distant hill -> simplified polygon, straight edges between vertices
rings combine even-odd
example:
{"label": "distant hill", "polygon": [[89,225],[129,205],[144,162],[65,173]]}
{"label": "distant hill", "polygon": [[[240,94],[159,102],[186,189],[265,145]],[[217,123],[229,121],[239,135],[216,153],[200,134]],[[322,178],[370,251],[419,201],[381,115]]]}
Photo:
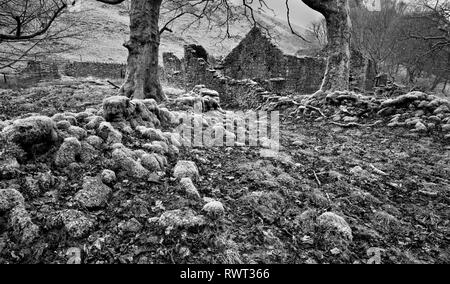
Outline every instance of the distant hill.
{"label": "distant hill", "polygon": [[[81,12],[77,15],[83,19],[82,25],[91,30],[82,41],[79,49],[58,55],[62,59],[66,59],[79,61],[126,62],[127,50],[121,45],[128,39],[129,31],[129,17],[125,6],[120,5],[114,6],[86,0]],[[173,33],[165,32],[162,37],[160,51],[171,51],[181,58],[183,54],[183,45],[192,43],[204,46],[211,55],[218,56],[225,56],[242,40],[251,28],[251,24],[245,21],[233,24],[231,28],[231,33],[234,37],[225,39],[220,38],[217,30],[208,30],[208,26],[204,23],[183,32],[183,28],[190,20],[186,18],[179,18],[172,27]],[[269,28],[274,40],[281,46],[286,53],[294,54],[301,49],[307,49],[315,45],[309,43],[292,34],[287,24],[279,19],[265,14],[257,13],[258,21]],[[307,32],[304,27],[295,26],[296,31],[306,36]],[[225,15],[217,15],[218,20]],[[161,23],[165,22],[164,16],[162,16]]]}

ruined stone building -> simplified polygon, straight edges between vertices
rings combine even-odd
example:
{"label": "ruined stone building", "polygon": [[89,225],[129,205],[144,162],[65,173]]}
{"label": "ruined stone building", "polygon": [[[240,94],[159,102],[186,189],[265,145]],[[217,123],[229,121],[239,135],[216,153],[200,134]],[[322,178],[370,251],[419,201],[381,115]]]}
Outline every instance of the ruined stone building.
{"label": "ruined stone building", "polygon": [[[313,93],[319,89],[325,72],[326,64],[326,58],[323,56],[302,56],[292,55],[279,44],[258,27],[254,27],[240,43],[224,60],[224,74],[233,78],[240,79],[249,78],[262,83],[269,89],[274,92],[294,92],[302,94]],[[373,82],[376,75],[371,61],[363,57],[361,53],[352,49],[350,67],[350,88],[360,91],[370,91],[373,86]]]}
{"label": "ruined stone building", "polygon": [[[218,91],[221,97],[221,101],[234,106],[241,106],[244,102],[241,97],[250,92],[250,96],[263,100],[273,94],[284,94],[288,93],[303,94],[312,94],[320,88],[326,68],[326,58],[322,56],[299,56],[288,54],[258,28],[253,28],[241,42],[225,58],[220,64],[215,64],[208,52],[201,46],[192,44],[184,46],[184,58],[180,59],[172,53],[163,53],[163,66],[161,74],[161,81],[167,85],[182,88],[188,90],[199,84]],[[351,88],[360,91],[371,90],[375,76],[369,60],[365,59],[359,52],[352,51],[351,63]]]}
{"label": "ruined stone building", "polygon": [[321,84],[326,65],[326,60],[318,57],[299,57],[289,54],[279,45],[262,31],[259,27],[254,27],[240,43],[231,52],[223,61],[224,75],[237,79],[243,79],[248,78],[264,84],[265,86],[273,91],[306,93],[312,93],[318,90]]}

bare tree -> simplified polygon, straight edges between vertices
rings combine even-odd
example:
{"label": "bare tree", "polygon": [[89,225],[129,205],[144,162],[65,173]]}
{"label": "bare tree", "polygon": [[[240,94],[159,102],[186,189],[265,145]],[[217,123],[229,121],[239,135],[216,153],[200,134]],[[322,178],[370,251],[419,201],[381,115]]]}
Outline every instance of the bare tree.
{"label": "bare tree", "polygon": [[[264,0],[241,0],[240,7],[231,0],[216,1],[212,0],[169,0],[165,1],[159,0],[131,0],[130,19],[130,39],[124,45],[129,50],[126,79],[119,92],[126,96],[138,98],[153,98],[160,102],[165,99],[158,77],[158,56],[160,40],[160,35],[164,32],[171,32],[173,22],[182,17],[188,17],[190,20],[184,29],[192,28],[194,24],[206,21],[209,26],[213,26],[222,30],[225,37],[232,37],[230,30],[232,23],[243,18],[255,25],[260,25],[256,19],[255,9],[269,9]],[[164,23],[160,24],[161,6],[165,5],[164,17],[168,20]],[[119,4],[124,0],[97,0],[104,3]],[[256,2],[260,7],[254,7]]]}
{"label": "bare tree", "polygon": [[[173,13],[171,19],[160,28],[159,22],[162,0],[132,0],[130,15],[130,39],[125,45],[129,51],[126,79],[120,91],[123,95],[144,98],[150,97],[160,101],[165,99],[158,78],[158,55],[160,36],[161,32],[170,31],[170,24],[179,17],[189,16],[194,18],[194,22],[202,20],[210,21],[220,10],[225,16],[223,20],[218,22],[220,26],[225,28],[225,34],[230,37],[230,23],[242,16],[255,25],[259,25],[255,15],[255,10],[271,9],[264,0],[240,0],[241,7],[235,6],[235,1],[227,0],[216,1],[212,0],[168,0],[164,4],[169,6],[169,13]],[[329,54],[325,76],[321,87],[322,91],[348,89],[349,83],[350,31],[350,22],[348,0],[302,0],[305,4],[324,15],[328,32],[328,50]],[[125,0],[97,0],[104,3],[115,4],[121,3]],[[289,0],[286,1],[288,23],[291,27],[289,9]]]}
{"label": "bare tree", "polygon": [[394,57],[399,44],[398,37],[394,32],[398,25],[400,20],[404,14],[407,6],[404,2],[393,0],[385,0],[383,5],[379,11],[370,11],[364,7],[356,7],[351,9],[352,29],[352,45],[366,56],[371,59],[375,66],[376,72],[384,71],[385,72],[391,69]]}
{"label": "bare tree", "polygon": [[[173,13],[169,21],[160,27],[160,16],[163,0],[131,0],[130,13],[130,38],[124,45],[129,51],[127,66],[127,72],[124,84],[120,87],[120,93],[129,97],[142,98],[154,98],[158,101],[164,100],[165,96],[159,83],[158,68],[158,56],[161,32],[170,31],[170,24],[175,20],[181,17],[188,16],[193,18],[192,23],[205,20],[223,28],[225,36],[231,36],[230,31],[231,23],[243,17],[255,25],[260,25],[254,11],[270,9],[265,0],[242,0],[238,1],[228,0],[167,0],[163,2],[170,7],[169,12]],[[301,0],[309,7],[323,14],[327,25],[327,49],[329,53],[326,71],[321,88],[323,91],[347,89],[349,84],[350,28],[350,22],[348,0]],[[28,17],[15,22],[14,28],[2,34],[1,40],[16,41],[20,39],[30,39],[46,34],[55,20],[64,10],[67,5],[64,0],[40,0],[36,3],[47,4],[41,5],[36,20],[30,22]],[[12,19],[1,24],[3,26],[11,26],[18,14],[13,12],[5,14]],[[96,0],[103,3],[115,5],[122,3],[126,0]],[[287,11],[286,17],[293,33],[290,16],[289,0],[285,0]],[[225,16],[218,21],[210,21],[218,12]],[[11,1],[0,0],[2,4],[7,6]],[[23,0],[14,0],[23,3],[31,3],[31,1]],[[28,11],[27,5],[24,10]]]}
{"label": "bare tree", "polygon": [[42,56],[73,49],[73,45],[64,44],[63,40],[67,38],[74,38],[80,36],[82,32],[73,30],[76,21],[60,21],[65,14],[68,5],[66,0],[0,0],[0,70],[10,68],[14,68],[18,63]]}
{"label": "bare tree", "polygon": [[396,48],[395,59],[397,63],[403,65],[407,70],[409,83],[414,84],[417,78],[420,74],[435,78],[431,84],[430,89],[436,88],[439,83],[444,82],[444,87],[450,79],[450,3],[446,1],[439,1],[419,0],[413,5],[411,10],[403,16],[396,29],[395,34],[399,41],[398,48]]}
{"label": "bare tree", "polygon": [[348,0],[302,0],[306,5],[322,14],[325,19],[327,27],[327,50],[328,54],[327,63],[325,74],[321,87],[321,91],[345,90],[349,88],[349,77],[350,73],[349,69],[350,55],[351,23],[349,15],[349,4]]}

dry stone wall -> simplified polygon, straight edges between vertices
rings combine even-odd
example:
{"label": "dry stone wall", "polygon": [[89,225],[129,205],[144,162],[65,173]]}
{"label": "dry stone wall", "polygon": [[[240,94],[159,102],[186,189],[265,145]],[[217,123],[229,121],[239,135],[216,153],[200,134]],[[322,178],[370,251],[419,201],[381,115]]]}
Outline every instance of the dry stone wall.
{"label": "dry stone wall", "polygon": [[109,78],[113,79],[118,78],[124,78],[126,71],[126,64],[113,63],[93,62],[70,62],[64,65],[64,73],[69,76],[76,77],[88,77],[90,76],[100,78]]}
{"label": "dry stone wall", "polygon": [[56,61],[29,61],[26,68],[19,74],[21,77],[29,79],[38,79],[42,80],[47,79],[57,79],[61,77],[61,74],[74,77],[87,77],[106,78],[113,79],[125,77],[126,69],[126,65],[117,63],[96,62]]}
{"label": "dry stone wall", "polygon": [[31,61],[30,61],[29,61],[26,67],[26,68],[21,71],[20,76],[22,76],[28,80],[33,79],[55,79],[60,78],[60,77],[58,69],[58,63],[56,62]]}
{"label": "dry stone wall", "polygon": [[185,87],[184,76],[184,68],[183,61],[176,56],[171,52],[163,53],[163,60],[164,68],[161,68],[160,77],[161,82],[174,87],[183,88]]}
{"label": "dry stone wall", "polygon": [[[250,108],[257,107],[261,102],[265,100],[265,96],[270,94],[262,85],[254,81],[247,79],[239,80],[224,76],[220,69],[216,69],[205,59],[209,58],[207,54],[197,46],[188,44],[185,48],[185,56],[183,60],[177,59],[175,55],[168,53],[163,54],[163,61],[167,82],[178,80],[174,85],[189,90],[198,85],[203,85],[207,88],[215,90],[219,93],[220,101],[222,106],[237,108]],[[179,62],[183,63],[180,66]]]}

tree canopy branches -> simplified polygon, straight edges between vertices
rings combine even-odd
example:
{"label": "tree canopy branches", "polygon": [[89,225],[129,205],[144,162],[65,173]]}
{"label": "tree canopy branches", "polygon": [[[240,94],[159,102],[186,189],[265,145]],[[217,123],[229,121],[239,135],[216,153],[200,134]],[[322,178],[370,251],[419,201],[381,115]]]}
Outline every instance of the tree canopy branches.
{"label": "tree canopy branches", "polygon": [[66,0],[0,0],[0,70],[10,69],[11,68],[15,69],[18,64],[36,58],[70,50],[78,48],[76,41],[68,42],[64,39],[80,39],[81,35],[89,30],[85,25],[82,29],[77,27],[83,25],[83,19],[67,13],[67,9],[72,3],[72,1]]}

